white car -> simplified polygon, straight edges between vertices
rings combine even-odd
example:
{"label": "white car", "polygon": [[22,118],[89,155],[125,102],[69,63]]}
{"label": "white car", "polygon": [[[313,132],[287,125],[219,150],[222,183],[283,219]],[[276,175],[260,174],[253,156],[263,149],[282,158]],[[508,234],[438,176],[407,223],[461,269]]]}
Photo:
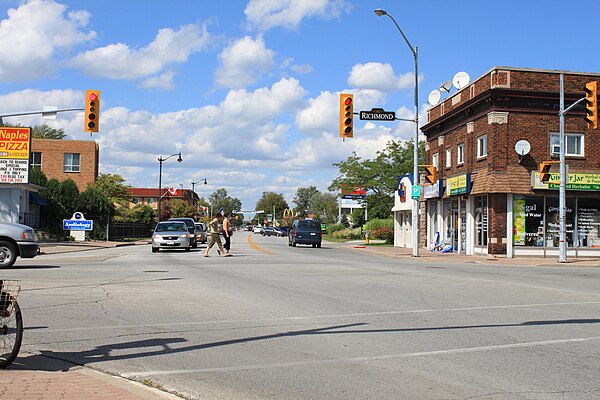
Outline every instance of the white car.
{"label": "white car", "polygon": [[253,230],[253,234],[263,234],[264,230],[263,227],[259,226],[255,226]]}

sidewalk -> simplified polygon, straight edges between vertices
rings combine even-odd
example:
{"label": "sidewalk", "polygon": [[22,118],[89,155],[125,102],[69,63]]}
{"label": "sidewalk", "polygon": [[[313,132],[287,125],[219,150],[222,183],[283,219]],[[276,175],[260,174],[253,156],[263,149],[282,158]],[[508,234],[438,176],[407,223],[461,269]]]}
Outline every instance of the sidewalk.
{"label": "sidewalk", "polygon": [[14,363],[6,369],[0,371],[0,398],[15,400],[154,400],[182,400],[179,397],[139,383],[84,367],[53,359],[37,354],[25,353],[21,352]]}
{"label": "sidewalk", "polygon": [[520,266],[535,266],[592,267],[596,268],[600,267],[600,257],[581,257],[577,258],[571,257],[567,258],[567,263],[559,263],[556,257],[528,257],[506,258],[505,255],[489,256],[475,256],[453,253],[433,252],[427,249],[421,248],[419,251],[419,257],[412,258],[412,249],[408,248],[394,247],[371,241],[372,245],[365,245],[364,240],[357,240],[344,243],[334,243],[328,242],[328,245],[343,248],[348,250],[395,258],[410,258],[420,261],[430,263],[456,263],[479,264]]}

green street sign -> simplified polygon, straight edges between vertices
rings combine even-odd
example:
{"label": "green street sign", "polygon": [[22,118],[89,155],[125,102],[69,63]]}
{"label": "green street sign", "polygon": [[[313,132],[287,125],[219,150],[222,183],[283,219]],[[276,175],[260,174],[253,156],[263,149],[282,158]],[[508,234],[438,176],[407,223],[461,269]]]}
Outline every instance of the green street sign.
{"label": "green street sign", "polygon": [[418,185],[413,185],[412,188],[411,198],[417,200],[419,200],[421,196],[421,187]]}

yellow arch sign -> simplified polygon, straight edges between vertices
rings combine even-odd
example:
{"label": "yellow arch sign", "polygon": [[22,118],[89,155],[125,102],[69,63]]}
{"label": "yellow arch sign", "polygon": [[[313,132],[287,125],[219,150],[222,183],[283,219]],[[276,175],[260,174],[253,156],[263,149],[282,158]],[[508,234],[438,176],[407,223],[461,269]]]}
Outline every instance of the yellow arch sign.
{"label": "yellow arch sign", "polygon": [[290,218],[294,218],[295,216],[295,211],[292,209],[285,209],[283,212],[283,218],[285,219]]}

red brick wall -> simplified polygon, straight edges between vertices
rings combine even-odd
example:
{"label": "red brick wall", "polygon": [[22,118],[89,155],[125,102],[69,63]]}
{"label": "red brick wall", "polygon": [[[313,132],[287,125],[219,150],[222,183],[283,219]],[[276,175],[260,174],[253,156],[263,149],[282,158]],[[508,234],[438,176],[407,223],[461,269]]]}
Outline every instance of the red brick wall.
{"label": "red brick wall", "polygon": [[[45,139],[32,139],[31,152],[42,152],[42,170],[49,180],[54,178],[60,181],[71,179],[76,183],[79,190],[83,191],[87,188],[88,184],[93,184],[98,177],[99,153],[99,145],[94,141],[46,139]],[[64,153],[80,153],[80,172],[64,172]]]}

